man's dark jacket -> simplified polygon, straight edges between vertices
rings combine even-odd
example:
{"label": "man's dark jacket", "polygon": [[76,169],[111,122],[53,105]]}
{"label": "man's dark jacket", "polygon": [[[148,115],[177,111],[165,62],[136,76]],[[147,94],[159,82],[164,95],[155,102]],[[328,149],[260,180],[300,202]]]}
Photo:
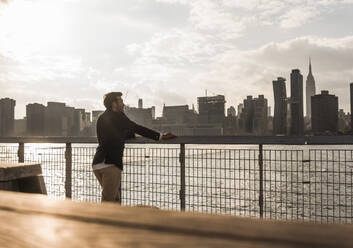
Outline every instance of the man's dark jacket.
{"label": "man's dark jacket", "polygon": [[99,145],[93,160],[93,165],[103,162],[107,164],[113,164],[117,166],[121,169],[123,169],[123,157],[125,142],[126,139],[130,139],[135,137],[135,133],[148,138],[156,140],[159,140],[161,134],[152,130],[139,125],[132,121],[122,112],[115,112],[108,109],[98,118],[97,125],[97,136]]}

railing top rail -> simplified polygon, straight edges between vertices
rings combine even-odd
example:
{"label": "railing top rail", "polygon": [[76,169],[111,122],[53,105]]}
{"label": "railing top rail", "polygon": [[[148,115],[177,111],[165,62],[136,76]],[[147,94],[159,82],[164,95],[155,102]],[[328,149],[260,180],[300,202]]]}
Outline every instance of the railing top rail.
{"label": "railing top rail", "polygon": [[[127,140],[126,143],[131,144],[154,144],[158,143],[161,144],[221,144],[228,145],[247,144],[251,145],[252,144],[256,145],[260,144],[277,145],[303,145],[307,144],[312,145],[346,145],[353,144],[353,136],[180,136],[176,138],[169,140],[157,142],[149,139],[139,137],[131,140]],[[88,143],[97,144],[97,137],[0,137],[0,143],[65,143],[90,144]]]}

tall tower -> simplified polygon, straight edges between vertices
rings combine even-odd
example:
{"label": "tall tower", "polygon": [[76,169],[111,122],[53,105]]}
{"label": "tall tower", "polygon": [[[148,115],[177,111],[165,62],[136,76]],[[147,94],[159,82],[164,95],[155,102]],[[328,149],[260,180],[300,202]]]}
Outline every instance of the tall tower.
{"label": "tall tower", "polygon": [[7,136],[12,136],[14,133],[14,129],[15,119],[14,121],[15,113],[15,109],[16,101],[12,99],[6,98],[2,98],[4,99],[0,99],[0,136],[6,137]]}
{"label": "tall tower", "polygon": [[279,77],[278,78],[278,79],[273,81],[274,101],[274,120],[273,125],[274,125],[273,129],[274,135],[283,134],[281,135],[286,135],[287,131],[287,104],[286,83],[286,79]]}
{"label": "tall tower", "polygon": [[299,69],[293,69],[291,75],[291,97],[290,101],[291,111],[291,132],[290,130],[291,135],[299,136],[304,135],[304,127],[303,106],[303,77]]}
{"label": "tall tower", "polygon": [[351,131],[353,134],[353,81],[350,85],[351,99]]}
{"label": "tall tower", "polygon": [[316,93],[315,81],[314,77],[312,73],[311,58],[309,58],[309,73],[307,77],[306,84],[306,116],[310,118],[311,116],[311,97],[315,95]]}

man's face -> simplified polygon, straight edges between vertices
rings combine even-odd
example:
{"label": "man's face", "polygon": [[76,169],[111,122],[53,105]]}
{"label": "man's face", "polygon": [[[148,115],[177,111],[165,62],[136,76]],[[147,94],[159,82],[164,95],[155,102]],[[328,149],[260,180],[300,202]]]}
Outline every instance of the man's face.
{"label": "man's face", "polygon": [[116,97],[116,100],[112,103],[112,107],[113,111],[118,112],[123,112],[124,108],[124,106],[125,106],[122,98],[120,97]]}

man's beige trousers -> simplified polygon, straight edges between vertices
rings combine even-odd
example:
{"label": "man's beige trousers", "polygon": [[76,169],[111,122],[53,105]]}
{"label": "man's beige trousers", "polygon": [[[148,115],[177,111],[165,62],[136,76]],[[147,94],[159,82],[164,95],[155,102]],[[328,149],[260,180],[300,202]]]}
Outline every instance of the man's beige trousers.
{"label": "man's beige trousers", "polygon": [[116,166],[109,166],[111,167],[101,168],[103,169],[94,170],[94,173],[100,184],[103,190],[102,191],[102,201],[107,201],[121,203],[120,187],[121,183],[121,169]]}

